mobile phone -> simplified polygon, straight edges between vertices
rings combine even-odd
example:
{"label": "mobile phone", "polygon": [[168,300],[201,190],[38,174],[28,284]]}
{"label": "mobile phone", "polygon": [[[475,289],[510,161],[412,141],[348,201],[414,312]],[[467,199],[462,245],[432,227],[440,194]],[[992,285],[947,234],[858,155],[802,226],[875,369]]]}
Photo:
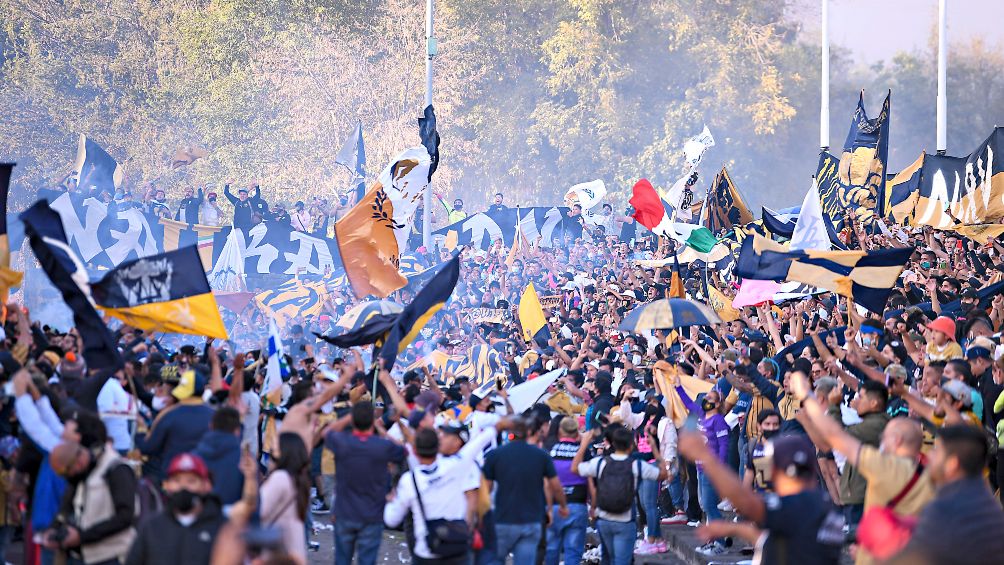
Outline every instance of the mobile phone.
{"label": "mobile phone", "polygon": [[496,378],[496,389],[500,391],[503,390],[502,379],[500,378]]}

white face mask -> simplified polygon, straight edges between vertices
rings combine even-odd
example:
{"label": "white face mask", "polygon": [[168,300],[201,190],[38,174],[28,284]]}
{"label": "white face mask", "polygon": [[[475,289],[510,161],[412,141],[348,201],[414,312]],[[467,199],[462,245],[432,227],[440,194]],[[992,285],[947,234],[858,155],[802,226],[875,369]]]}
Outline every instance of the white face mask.
{"label": "white face mask", "polygon": [[167,404],[167,398],[165,397],[155,396],[152,401],[152,406],[155,411],[159,411],[163,409]]}

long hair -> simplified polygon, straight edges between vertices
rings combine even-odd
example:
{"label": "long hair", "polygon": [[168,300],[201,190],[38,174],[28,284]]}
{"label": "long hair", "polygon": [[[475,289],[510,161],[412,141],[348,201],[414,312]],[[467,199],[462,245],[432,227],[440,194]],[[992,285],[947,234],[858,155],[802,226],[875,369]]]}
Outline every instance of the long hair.
{"label": "long hair", "polygon": [[284,470],[290,475],[293,480],[296,491],[297,503],[297,511],[300,518],[305,519],[308,507],[311,484],[309,474],[310,455],[300,435],[292,432],[284,432],[279,435],[279,455],[275,460],[275,467],[273,471]]}

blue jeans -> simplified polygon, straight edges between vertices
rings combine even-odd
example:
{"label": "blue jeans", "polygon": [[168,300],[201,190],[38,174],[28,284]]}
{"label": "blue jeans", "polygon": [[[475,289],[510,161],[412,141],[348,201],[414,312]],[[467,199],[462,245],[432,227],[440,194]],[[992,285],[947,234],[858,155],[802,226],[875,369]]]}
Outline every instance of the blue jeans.
{"label": "blue jeans", "polygon": [[646,523],[646,535],[651,538],[656,538],[661,537],[661,516],[658,503],[659,481],[651,480],[642,479],[639,485],[639,498],[644,510]]}
{"label": "blue jeans", "polygon": [[357,565],[375,565],[382,537],[383,527],[382,522],[374,523],[365,523],[339,518],[335,521],[334,528],[335,556],[335,565],[351,565],[355,555]]}
{"label": "blue jeans", "polygon": [[513,564],[530,564],[535,562],[537,549],[541,536],[541,523],[529,523],[527,524],[496,524],[495,528],[497,540],[497,555],[500,561],[504,564],[509,553],[513,553]]}
{"label": "blue jeans", "polygon": [[602,544],[601,561],[602,565],[630,565],[633,559],[637,528],[634,521],[626,522],[619,522],[597,519],[597,527]]}
{"label": "blue jeans", "polygon": [[583,503],[568,503],[569,518],[561,518],[558,513],[559,506],[554,506],[552,510],[553,522],[548,528],[546,544],[545,565],[558,565],[560,556],[563,550],[565,563],[572,564],[579,563],[584,549],[586,531],[589,520],[587,504]]}
{"label": "blue jeans", "polygon": [[684,468],[683,464],[679,465],[680,470],[668,481],[664,483],[669,493],[673,506],[676,511],[686,511],[686,499],[684,495],[682,478],[681,477]]}
{"label": "blue jeans", "polygon": [[702,470],[698,470],[698,494],[701,507],[708,521],[721,519],[722,515],[717,506],[721,501],[711,482]]}
{"label": "blue jeans", "polygon": [[748,441],[744,431],[740,431],[738,443],[739,457],[739,468],[738,473],[741,481],[744,477],[748,461]]}
{"label": "blue jeans", "polygon": [[494,518],[494,511],[488,510],[482,518],[479,527],[482,536],[483,544],[483,548],[474,552],[473,556],[475,565],[497,565],[499,562],[497,554],[497,541]]}

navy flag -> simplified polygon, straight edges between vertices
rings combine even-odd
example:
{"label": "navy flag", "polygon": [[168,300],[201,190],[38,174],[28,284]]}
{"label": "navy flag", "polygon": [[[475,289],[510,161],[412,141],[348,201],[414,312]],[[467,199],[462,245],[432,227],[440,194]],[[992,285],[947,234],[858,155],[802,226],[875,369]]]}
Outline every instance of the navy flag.
{"label": "navy flag", "polygon": [[92,285],[93,301],[107,314],[120,319],[126,324],[147,331],[200,335],[220,339],[229,339],[202,265],[197,246],[187,246],[173,251],[123,262]]}
{"label": "navy flag", "polygon": [[89,370],[116,370],[124,365],[115,339],[96,310],[86,269],[80,259],[69,246],[59,215],[44,200],[36,203],[20,215],[31,246],[41,266],[54,286],[59,290],[65,302],[73,313],[74,324],[82,339],[84,346],[83,355]]}
{"label": "navy flag", "polygon": [[842,206],[849,213],[854,213],[855,217],[869,224],[876,218],[885,218],[888,198],[885,190],[890,121],[891,99],[891,90],[887,95],[880,112],[875,118],[869,118],[864,105],[863,95],[864,91],[861,91],[839,162],[837,178],[837,195]]}
{"label": "navy flag", "polygon": [[379,357],[383,360],[383,368],[389,371],[393,366],[399,353],[405,349],[415,338],[428,321],[443,307],[452,294],[459,278],[460,270],[460,255],[456,254],[444,267],[437,272],[398,316],[381,348]]}
{"label": "navy flag", "polygon": [[79,138],[77,156],[73,168],[76,175],[78,188],[86,193],[92,190],[103,192],[113,195],[122,182],[123,171],[114,158],[95,142],[81,134]]}
{"label": "navy flag", "polygon": [[743,225],[753,221],[754,219],[740,192],[732,180],[724,165],[721,170],[716,176],[709,190],[706,203],[707,215],[704,224],[715,236],[738,225]]}
{"label": "navy flag", "polygon": [[434,108],[431,104],[425,107],[423,117],[418,119],[420,136],[422,144],[427,150],[431,158],[431,162],[428,173],[428,180],[431,181],[432,176],[437,169],[440,158],[439,152],[440,140],[440,136],[437,129],[437,122]]}
{"label": "navy flag", "polygon": [[365,170],[366,160],[362,128],[361,122],[357,122],[356,128],[353,133],[346,141],[335,157],[335,162],[348,168],[353,174],[353,180],[356,181],[356,201],[361,200],[366,191],[365,180]]}

